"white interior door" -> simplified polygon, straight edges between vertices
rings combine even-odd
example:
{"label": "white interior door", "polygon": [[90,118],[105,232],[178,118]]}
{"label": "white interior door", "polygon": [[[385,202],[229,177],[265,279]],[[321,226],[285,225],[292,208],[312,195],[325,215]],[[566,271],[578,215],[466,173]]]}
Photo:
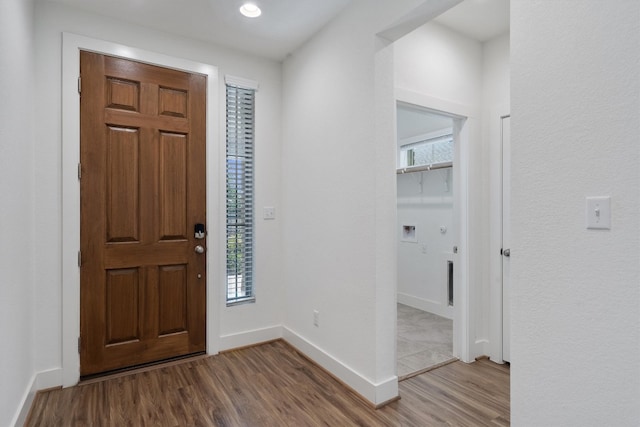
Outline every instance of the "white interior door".
{"label": "white interior door", "polygon": [[510,157],[511,159],[510,134],[510,116],[502,116],[501,121],[502,159],[502,251],[502,306],[503,317],[502,321],[503,337],[503,360],[509,362],[510,358],[510,257],[511,253],[510,246],[511,233],[510,210],[510,196],[511,188],[510,184],[511,168]]}

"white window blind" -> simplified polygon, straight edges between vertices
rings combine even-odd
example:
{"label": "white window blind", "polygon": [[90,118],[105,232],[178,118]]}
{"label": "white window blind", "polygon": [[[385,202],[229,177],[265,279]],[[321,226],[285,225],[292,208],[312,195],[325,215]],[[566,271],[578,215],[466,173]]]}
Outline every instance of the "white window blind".
{"label": "white window blind", "polygon": [[255,90],[227,83],[226,90],[226,230],[227,247],[226,251],[227,305],[254,300],[253,259],[254,203],[254,116]]}

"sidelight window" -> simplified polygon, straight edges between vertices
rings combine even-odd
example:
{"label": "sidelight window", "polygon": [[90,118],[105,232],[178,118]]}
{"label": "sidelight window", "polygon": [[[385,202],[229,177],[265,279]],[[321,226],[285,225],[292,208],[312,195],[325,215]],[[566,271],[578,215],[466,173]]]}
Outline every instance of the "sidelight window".
{"label": "sidelight window", "polygon": [[226,255],[227,305],[254,300],[254,226],[254,134],[255,88],[247,88],[227,80],[226,91]]}

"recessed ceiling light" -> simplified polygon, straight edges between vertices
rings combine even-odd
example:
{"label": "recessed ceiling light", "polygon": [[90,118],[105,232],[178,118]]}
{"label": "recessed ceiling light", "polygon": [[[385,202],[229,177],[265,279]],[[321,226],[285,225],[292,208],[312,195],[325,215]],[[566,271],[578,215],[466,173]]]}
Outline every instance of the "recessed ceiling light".
{"label": "recessed ceiling light", "polygon": [[255,18],[261,15],[261,11],[259,7],[256,5],[252,3],[245,3],[244,5],[240,7],[240,12],[245,16],[251,18]]}

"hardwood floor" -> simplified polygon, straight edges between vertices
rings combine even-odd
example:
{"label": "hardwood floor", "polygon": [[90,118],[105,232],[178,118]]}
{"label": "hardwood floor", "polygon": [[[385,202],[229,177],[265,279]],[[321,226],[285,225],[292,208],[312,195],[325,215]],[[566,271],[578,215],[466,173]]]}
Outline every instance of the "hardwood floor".
{"label": "hardwood floor", "polygon": [[26,426],[329,426],[484,426],[509,425],[509,367],[483,360],[469,365],[457,362],[400,382],[401,399],[377,411],[317,366],[310,362],[282,340],[267,344],[185,362],[63,389],[52,390],[39,393],[33,403]]}

